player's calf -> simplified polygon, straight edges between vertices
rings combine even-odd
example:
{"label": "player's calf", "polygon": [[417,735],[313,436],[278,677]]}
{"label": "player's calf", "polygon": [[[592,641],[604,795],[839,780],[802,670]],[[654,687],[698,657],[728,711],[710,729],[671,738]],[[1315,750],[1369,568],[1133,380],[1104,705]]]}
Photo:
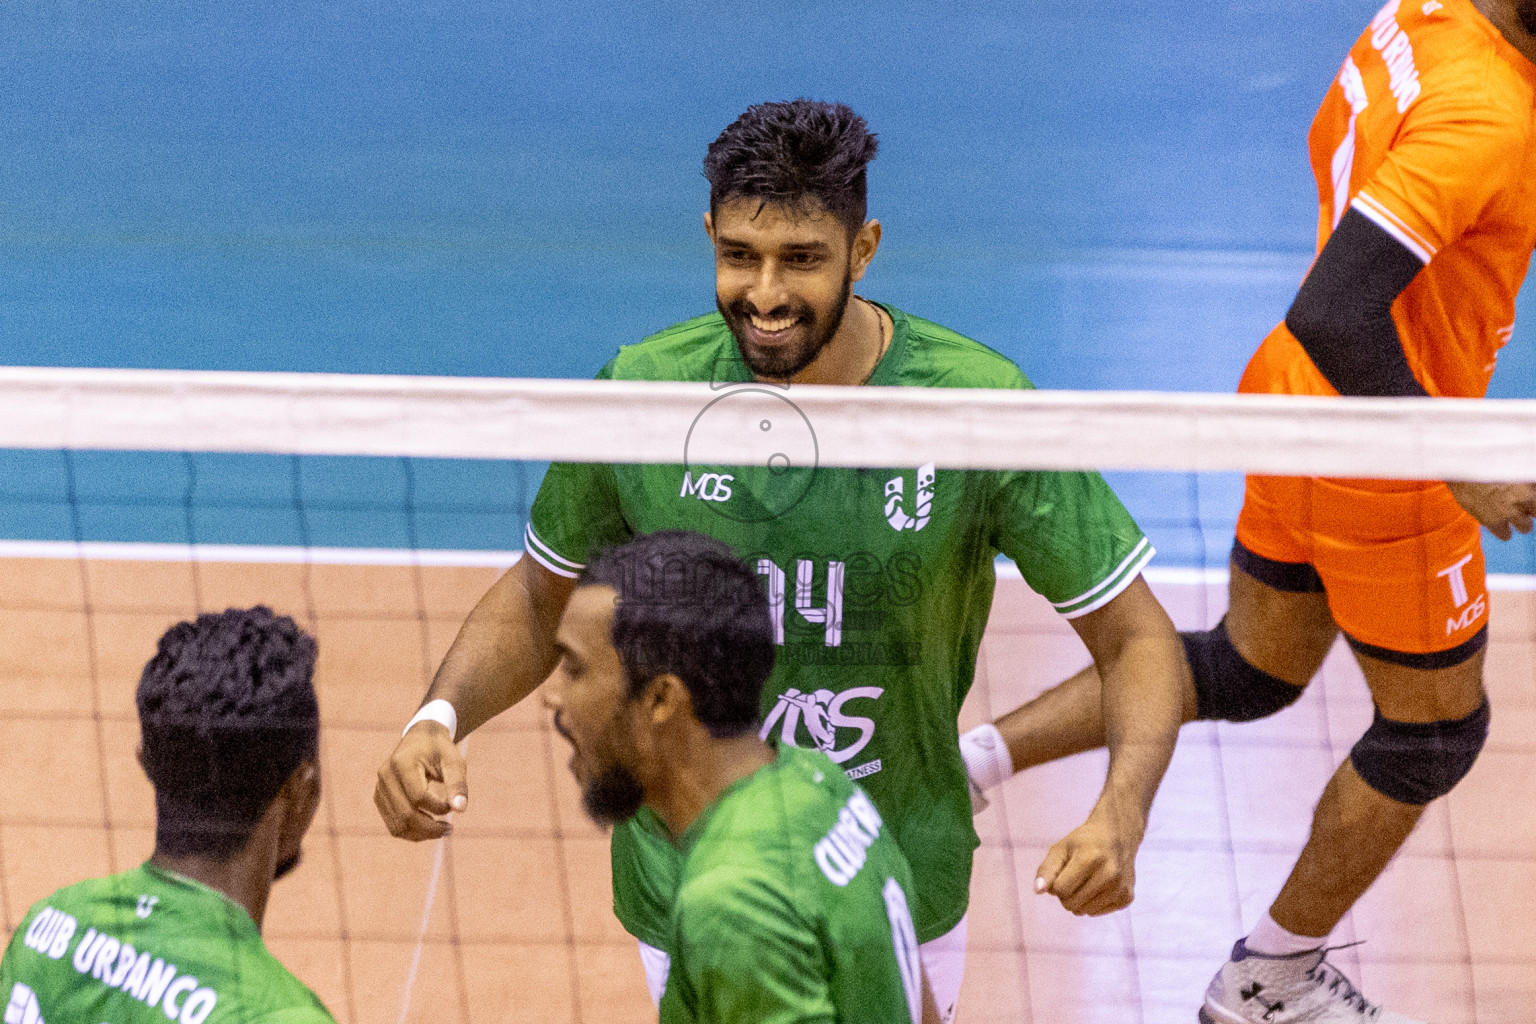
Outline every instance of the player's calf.
{"label": "player's calf", "polygon": [[1250,721],[1269,716],[1287,707],[1300,698],[1305,688],[1284,681],[1249,663],[1233,645],[1224,618],[1212,630],[1181,634],[1196,690],[1196,717],[1200,720]]}

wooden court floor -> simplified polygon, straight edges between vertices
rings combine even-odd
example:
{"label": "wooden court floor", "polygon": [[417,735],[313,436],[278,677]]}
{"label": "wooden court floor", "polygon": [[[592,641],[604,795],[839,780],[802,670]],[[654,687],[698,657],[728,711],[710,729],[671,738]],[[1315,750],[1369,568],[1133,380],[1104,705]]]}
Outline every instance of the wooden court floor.
{"label": "wooden court floor", "polygon": [[[132,696],[139,671],[165,627],[199,611],[264,602],[312,627],[319,639],[325,799],[300,869],[276,888],[265,925],[269,946],[346,1022],[635,1022],[654,1020],[633,944],[611,916],[605,835],[585,821],[565,765],[568,751],[532,701],[470,737],[470,804],[441,850],[388,838],[371,805],[372,775],[422,694],[429,673],[495,569],[15,559],[0,561],[0,842],[0,913],[9,932],[32,902],[58,886],[135,865],[152,849],[153,797],[133,757],[138,734]],[[1186,727],[1139,860],[1136,905],[1106,919],[1078,920],[1032,892],[1031,877],[1047,846],[1083,819],[1102,779],[1103,755],[1088,755],[1017,776],[982,815],[971,905],[969,961],[959,1017],[966,1022],[1191,1024],[1203,989],[1235,939],[1265,909],[1289,867],[1323,783],[1371,718],[1368,697],[1347,652],[1337,648],[1302,702],[1264,723]],[[1487,677],[1494,705],[1492,740],[1467,782],[1430,810],[1416,835],[1335,936],[1365,943],[1334,955],[1374,998],[1434,1023],[1529,1024],[1536,1013],[1536,603],[1525,592],[1495,593]],[[1087,662],[1071,630],[1017,581],[1002,581],[962,729],[1015,704]],[[1220,614],[1221,588],[1157,587],[1181,628],[1212,622]]]}

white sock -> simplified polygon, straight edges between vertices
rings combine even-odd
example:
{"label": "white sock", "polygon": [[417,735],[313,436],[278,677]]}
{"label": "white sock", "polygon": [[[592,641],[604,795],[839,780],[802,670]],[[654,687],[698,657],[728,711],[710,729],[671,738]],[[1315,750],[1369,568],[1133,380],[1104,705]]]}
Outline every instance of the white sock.
{"label": "white sock", "polygon": [[1298,935],[1283,928],[1266,912],[1245,941],[1245,945],[1250,951],[1270,956],[1285,956],[1317,950],[1323,946],[1327,936],[1313,937]]}
{"label": "white sock", "polygon": [[1004,740],[994,725],[989,723],[976,727],[960,737],[959,746],[968,774],[972,782],[983,791],[990,789],[1007,780],[1014,772],[1011,756]]}

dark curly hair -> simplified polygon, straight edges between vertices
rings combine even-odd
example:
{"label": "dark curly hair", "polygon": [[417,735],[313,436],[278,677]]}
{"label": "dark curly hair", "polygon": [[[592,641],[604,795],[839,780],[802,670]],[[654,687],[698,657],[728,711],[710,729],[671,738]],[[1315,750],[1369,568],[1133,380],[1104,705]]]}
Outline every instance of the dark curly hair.
{"label": "dark curly hair", "polygon": [[769,102],[751,106],[709,146],[704,162],[704,174],[710,184],[710,206],[712,214],[722,202],[745,197],[792,208],[814,201],[842,221],[852,234],[864,223],[867,211],[866,167],[876,154],[879,143],[862,118],[846,105],[801,99],[785,102]]}
{"label": "dark curly hair", "polygon": [[774,665],[775,643],[767,596],[756,574],[726,545],[694,531],[668,530],[641,536],[604,552],[583,572],[579,585],[608,585],[619,593],[610,637],[627,674],[631,696],[638,696],[655,676],[670,672],[681,679],[689,691],[696,719],[716,738],[740,737],[759,726],[762,688]]}
{"label": "dark curly hair", "polygon": [[317,650],[315,640],[287,617],[260,606],[205,615],[173,626],[160,638],[157,654],[146,664],[136,693],[142,735],[142,764],[156,792],[156,850],[167,855],[227,859],[244,847],[253,828],[296,767],[317,757],[319,711],[312,679]]}

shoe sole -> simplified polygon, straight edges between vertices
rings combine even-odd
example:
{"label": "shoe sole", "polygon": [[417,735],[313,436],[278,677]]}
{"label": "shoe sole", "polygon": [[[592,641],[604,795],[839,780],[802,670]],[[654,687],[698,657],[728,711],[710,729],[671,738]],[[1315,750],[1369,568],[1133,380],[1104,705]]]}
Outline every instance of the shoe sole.
{"label": "shoe sole", "polygon": [[[1249,1024],[1245,1018],[1233,1015],[1218,1006],[1214,1008],[1208,999],[1198,1012],[1198,1018],[1199,1024]],[[1220,1013],[1219,1017],[1214,1014]]]}

